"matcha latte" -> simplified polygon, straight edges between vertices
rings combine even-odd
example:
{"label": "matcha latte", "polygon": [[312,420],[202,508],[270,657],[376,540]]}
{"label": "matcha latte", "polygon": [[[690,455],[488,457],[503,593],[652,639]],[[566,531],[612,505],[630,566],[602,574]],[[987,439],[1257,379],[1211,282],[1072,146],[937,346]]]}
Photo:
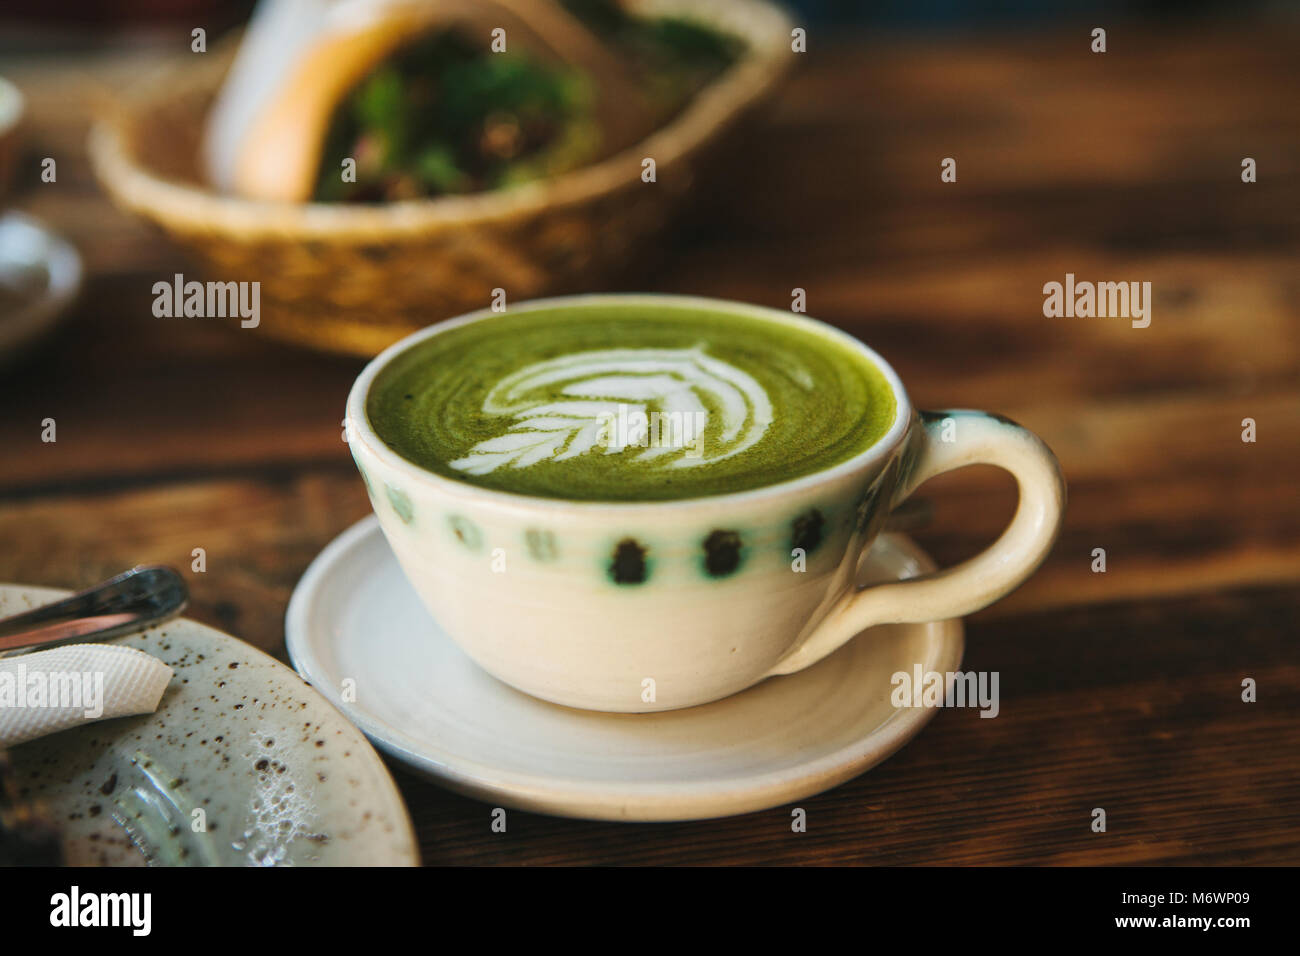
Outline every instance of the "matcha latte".
{"label": "matcha latte", "polygon": [[821,471],[871,448],[889,429],[897,413],[894,392],[874,363],[850,343],[808,325],[701,306],[646,304],[570,304],[497,315],[435,333],[396,356],[381,370],[367,393],[367,416],[376,434],[400,456],[439,475],[487,488],[532,496],[587,501],[650,501],[700,497],[749,490]]}

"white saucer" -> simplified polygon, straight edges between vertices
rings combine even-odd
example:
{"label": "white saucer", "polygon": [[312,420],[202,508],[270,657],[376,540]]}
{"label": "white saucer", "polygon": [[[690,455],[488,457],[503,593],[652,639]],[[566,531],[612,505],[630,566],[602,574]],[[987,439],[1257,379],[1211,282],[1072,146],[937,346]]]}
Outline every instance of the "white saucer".
{"label": "white saucer", "polygon": [[8,362],[56,324],[76,296],[81,286],[83,269],[80,256],[72,245],[51,231],[39,219],[16,212],[0,214],[0,361]]}
{"label": "white saucer", "polygon": [[[16,792],[34,803],[58,830],[68,865],[243,865],[411,866],[420,858],[407,810],[383,761],[351,724],[286,666],[238,639],[190,620],[175,619],[144,632],[111,641],[151,653],[175,671],[156,713],[94,722],[18,745],[9,751]],[[68,591],[0,584],[0,618],[67,596]],[[194,833],[194,810],[204,810],[205,832]]]}
{"label": "white saucer", "polygon": [[[610,714],[570,709],[530,697],[493,678],[470,661],[440,629],[406,581],[373,515],[344,532],[317,557],[296,587],[286,615],[288,653],[300,673],[357,724],[379,748],[446,787],[496,805],[561,816],[634,822],[697,819],[757,811],[825,791],[883,761],[917,734],[934,713],[931,708],[894,708],[890,699],[896,671],[957,671],[964,646],[960,621],[878,627],[802,673],[772,679],[728,699],[689,709],[644,715]],[[863,565],[863,580],[908,577],[934,569],[928,557],[905,536],[885,535]],[[355,702],[343,701],[344,681],[355,690]]]}

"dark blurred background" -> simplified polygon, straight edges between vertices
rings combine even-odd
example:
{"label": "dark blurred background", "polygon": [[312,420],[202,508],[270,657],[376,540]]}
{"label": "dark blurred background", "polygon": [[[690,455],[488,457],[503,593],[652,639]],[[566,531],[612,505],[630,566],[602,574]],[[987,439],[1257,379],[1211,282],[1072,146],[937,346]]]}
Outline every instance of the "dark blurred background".
{"label": "dark blurred background", "polygon": [[[799,21],[811,24],[851,24],[905,26],[941,29],[986,26],[1031,28],[1043,22],[1080,21],[1099,17],[1188,18],[1211,16],[1300,15],[1300,6],[1292,0],[1053,0],[890,0],[886,2],[857,2],[853,0],[786,0],[783,6],[796,13]],[[50,28],[72,28],[89,23],[127,28],[155,22],[192,21],[199,17],[215,28],[244,21],[255,4],[246,0],[117,0],[108,4],[95,0],[67,0],[54,4],[31,0],[8,0],[0,6],[0,22]],[[6,44],[15,39],[6,35]]]}

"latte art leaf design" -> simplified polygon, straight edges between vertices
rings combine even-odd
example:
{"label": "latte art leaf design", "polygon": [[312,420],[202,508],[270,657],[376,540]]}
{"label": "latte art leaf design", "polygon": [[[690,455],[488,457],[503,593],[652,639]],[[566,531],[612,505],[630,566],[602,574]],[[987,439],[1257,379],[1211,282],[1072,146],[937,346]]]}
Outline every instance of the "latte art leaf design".
{"label": "latte art leaf design", "polygon": [[[483,412],[513,420],[503,433],[476,443],[464,456],[449,463],[451,467],[470,475],[484,475],[502,468],[526,468],[544,461],[563,461],[587,454],[614,454],[641,447],[634,458],[650,465],[677,468],[698,467],[738,455],[761,440],[772,422],[772,403],[764,388],[751,375],[706,354],[701,344],[689,349],[628,348],[579,352],[530,365],[504,378],[484,397]],[[652,422],[652,415],[661,430],[622,427],[629,421]],[[668,439],[656,442],[650,435]]]}

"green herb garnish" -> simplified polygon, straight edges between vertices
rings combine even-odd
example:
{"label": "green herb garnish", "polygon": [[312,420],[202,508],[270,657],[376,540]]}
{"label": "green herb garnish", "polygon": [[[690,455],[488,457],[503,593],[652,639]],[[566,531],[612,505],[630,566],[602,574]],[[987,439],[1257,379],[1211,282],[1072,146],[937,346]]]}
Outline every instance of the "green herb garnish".
{"label": "green herb garnish", "polygon": [[[450,30],[421,39],[382,64],[345,99],[334,118],[323,155],[315,195],[316,200],[376,202],[490,190],[562,172],[595,158],[602,142],[592,111],[593,92],[586,77],[569,69],[542,63],[522,52],[495,54]],[[737,59],[743,48],[740,40],[685,18],[642,19],[631,16],[612,0],[563,0],[565,6],[642,75],[657,118],[664,121]],[[340,172],[344,158],[356,160],[356,182],[343,182]]]}

